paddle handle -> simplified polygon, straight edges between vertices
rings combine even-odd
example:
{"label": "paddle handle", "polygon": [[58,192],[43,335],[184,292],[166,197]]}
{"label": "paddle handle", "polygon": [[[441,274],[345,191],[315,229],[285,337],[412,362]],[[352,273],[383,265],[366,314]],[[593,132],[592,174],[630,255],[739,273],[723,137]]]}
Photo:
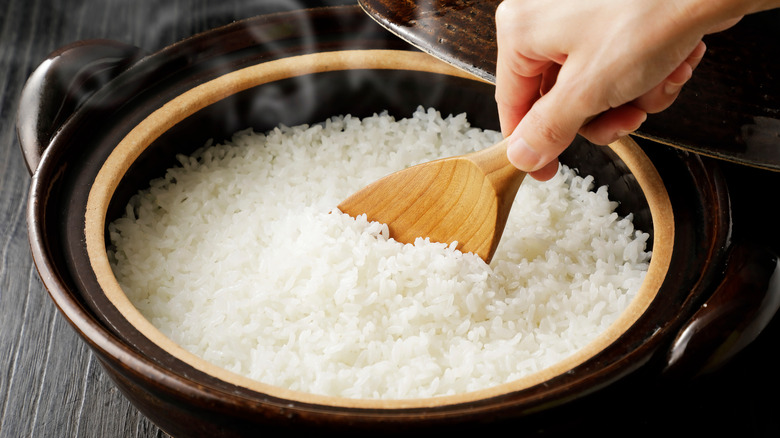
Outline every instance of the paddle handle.
{"label": "paddle handle", "polygon": [[503,140],[485,149],[468,154],[468,159],[477,165],[483,172],[486,178],[490,181],[502,203],[508,202],[510,206],[513,201],[519,187],[527,173],[518,169],[508,160],[507,156],[508,138],[504,138]]}

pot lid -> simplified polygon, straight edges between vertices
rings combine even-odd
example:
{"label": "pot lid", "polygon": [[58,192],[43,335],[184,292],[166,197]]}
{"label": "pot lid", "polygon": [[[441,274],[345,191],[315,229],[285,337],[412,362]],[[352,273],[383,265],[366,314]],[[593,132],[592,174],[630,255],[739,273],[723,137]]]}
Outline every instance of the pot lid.
{"label": "pot lid", "polygon": [[[650,115],[637,132],[638,136],[700,154],[759,168],[780,171],[780,80],[780,57],[765,55],[775,52],[780,36],[780,9],[747,16],[731,29],[705,37],[708,52],[674,104],[663,112]],[[500,0],[458,0],[428,1],[358,0],[361,7],[381,25],[418,48],[493,83],[495,79],[497,53],[494,16]]]}

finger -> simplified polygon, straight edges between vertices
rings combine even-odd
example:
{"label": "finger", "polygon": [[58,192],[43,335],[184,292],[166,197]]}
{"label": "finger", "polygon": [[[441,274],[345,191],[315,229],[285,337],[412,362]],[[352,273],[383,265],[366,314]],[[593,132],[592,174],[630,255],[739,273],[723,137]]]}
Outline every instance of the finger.
{"label": "finger", "polygon": [[540,87],[540,96],[548,93],[552,88],[557,80],[557,77],[560,70],[561,66],[560,64],[553,63],[542,73],[542,77]]}
{"label": "finger", "polygon": [[593,143],[601,145],[606,145],[615,141],[619,138],[637,130],[647,118],[647,113],[641,109],[630,104],[626,104],[619,107],[608,110],[584,125],[578,132],[584,137]]}
{"label": "finger", "polygon": [[546,181],[552,178],[558,172],[559,166],[559,160],[555,159],[540,169],[532,172],[528,173],[531,177],[539,181]]}
{"label": "finger", "polygon": [[682,63],[666,79],[649,91],[633,101],[632,104],[648,113],[658,113],[668,108],[676,100],[683,86],[692,77],[692,68],[686,63]]}
{"label": "finger", "polygon": [[502,133],[506,136],[510,134],[540,96],[541,74],[528,76],[530,67],[522,64],[528,61],[520,56],[504,61],[502,58],[503,52],[499,49],[499,59],[497,64],[495,98],[497,105]]}
{"label": "finger", "polygon": [[497,104],[501,129],[504,136],[508,136],[514,129],[540,95],[540,87],[543,73],[552,62],[544,57],[529,57],[524,54],[523,47],[519,45],[517,35],[513,30],[512,21],[507,14],[497,14],[497,52],[495,97]]}
{"label": "finger", "polygon": [[632,102],[632,104],[648,113],[657,113],[666,109],[676,100],[684,84],[692,77],[693,71],[699,64],[703,57],[706,50],[705,44],[700,42],[685,61],[684,61],[658,85]]}
{"label": "finger", "polygon": [[691,66],[692,70],[695,70],[698,66],[700,62],[703,58],[705,54],[707,49],[706,44],[701,40],[696,47],[685,61]]}
{"label": "finger", "polygon": [[[527,113],[539,97],[540,76],[528,78],[518,76],[512,80],[512,84],[508,84],[500,89],[497,85],[496,90],[496,100],[502,134],[507,137],[515,128]],[[502,91],[507,87],[510,91]]]}
{"label": "finger", "polygon": [[717,33],[723,31],[732,27],[738,23],[743,17],[739,16],[725,21],[718,24],[708,29],[707,34]]}
{"label": "finger", "polygon": [[554,161],[561,152],[568,147],[584,122],[586,116],[576,110],[566,97],[565,87],[556,84],[549,92],[537,100],[519,123],[510,136],[507,152],[507,157],[516,167],[529,173],[541,170]]}

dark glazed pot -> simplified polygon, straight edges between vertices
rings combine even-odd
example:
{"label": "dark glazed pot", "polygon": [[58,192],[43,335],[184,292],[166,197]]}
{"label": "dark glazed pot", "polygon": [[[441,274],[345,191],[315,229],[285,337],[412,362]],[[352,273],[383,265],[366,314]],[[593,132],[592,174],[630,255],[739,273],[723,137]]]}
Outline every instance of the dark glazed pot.
{"label": "dark glazed pot", "polygon": [[[717,366],[752,340],[778,308],[777,258],[763,247],[741,242],[738,226],[733,220],[728,191],[716,162],[657,144],[640,143],[647,159],[638,167],[613,150],[578,139],[561,160],[596,178],[597,185],[609,184],[611,195],[621,202],[620,213],[634,212],[637,227],[652,233],[655,248],[670,247],[668,266],[657,290],[627,327],[600,350],[544,381],[444,402],[422,400],[405,403],[352,403],[298,395],[241,384],[194,365],[155,341],[110,297],[87,243],[100,239],[88,232],[96,226],[90,196],[104,188],[95,181],[109,181],[113,187],[103,213],[105,224],[119,215],[130,196],[175,163],[173,154],[190,152],[210,138],[220,140],[247,126],[262,131],[282,123],[289,125],[317,122],[336,114],[368,115],[384,109],[399,117],[409,115],[419,105],[432,106],[444,112],[466,112],[474,126],[498,129],[491,85],[443,67],[402,69],[391,66],[396,51],[426,57],[370,21],[357,7],[336,7],[257,17],[207,32],[143,57],[139,49],[108,41],[84,41],[55,52],[31,77],[22,98],[18,122],[19,136],[32,176],[28,218],[31,249],[41,277],[56,305],[93,350],[121,391],[149,418],[173,436],[238,436],[283,429],[403,431],[485,424],[506,420],[523,420],[589,396],[641,368],[683,379]],[[380,50],[346,63],[372,61],[367,67],[333,68],[326,66],[311,73],[305,61],[300,75],[251,86],[234,86],[224,93],[212,86],[240,71],[252,72],[281,60],[320,59],[299,57],[329,52],[339,59],[367,50]],[[646,188],[637,172],[657,174],[668,203],[673,233],[658,229]],[[138,135],[148,136],[148,144],[118,162],[124,167],[104,180],[100,176],[124,143]],[[178,105],[179,97],[203,89],[210,100],[194,108]],[[174,113],[169,123],[138,130],[153,114]]]}

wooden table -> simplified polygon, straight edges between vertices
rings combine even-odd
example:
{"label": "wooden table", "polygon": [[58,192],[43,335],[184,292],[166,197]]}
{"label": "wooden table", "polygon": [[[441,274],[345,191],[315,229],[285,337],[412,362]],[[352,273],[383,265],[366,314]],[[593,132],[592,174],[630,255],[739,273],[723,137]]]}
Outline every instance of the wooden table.
{"label": "wooden table", "polygon": [[[87,347],[53,305],[38,277],[29,252],[26,225],[27,193],[30,177],[21,156],[14,125],[19,94],[27,77],[48,53],[65,44],[85,38],[109,38],[136,45],[151,52],[200,31],[262,13],[324,3],[351,3],[347,1],[326,2],[251,0],[2,0],[0,11],[0,438],[37,437],[144,437],[165,435],[122,396],[104,373]],[[572,425],[578,433],[592,431],[609,435],[613,430],[638,436],[662,431],[741,436],[780,436],[780,401],[777,396],[780,382],[775,354],[780,337],[778,317],[769,328],[725,369],[681,386],[677,392],[627,389],[621,396],[625,403],[644,411],[623,421],[611,421],[610,414],[595,407],[593,424]],[[746,170],[725,165],[734,186],[738,208],[751,208],[758,199],[748,185],[740,184]],[[761,193],[772,193],[772,203],[777,204],[780,175],[763,172],[749,172],[751,183],[759,181],[770,186]],[[767,233],[767,239],[780,249],[775,217],[757,216],[757,229]]]}

